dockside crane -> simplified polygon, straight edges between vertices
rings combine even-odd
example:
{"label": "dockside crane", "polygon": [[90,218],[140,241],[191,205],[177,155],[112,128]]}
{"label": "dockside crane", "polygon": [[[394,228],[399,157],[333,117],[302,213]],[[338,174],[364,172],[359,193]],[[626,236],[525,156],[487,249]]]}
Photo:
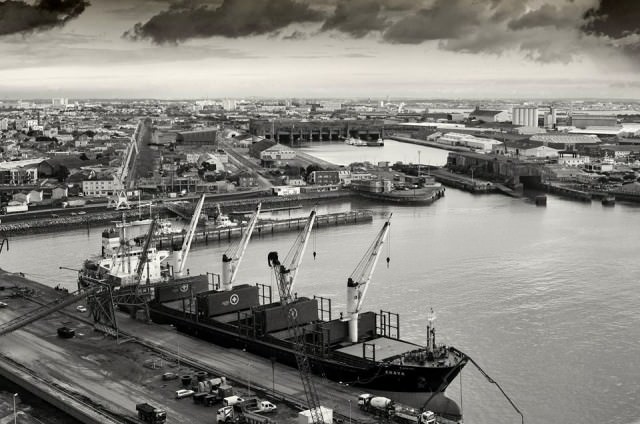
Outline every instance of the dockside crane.
{"label": "dockside crane", "polygon": [[347,281],[347,316],[346,318],[349,322],[349,332],[350,340],[353,344],[358,342],[358,318],[367,290],[380,255],[380,251],[389,232],[391,215],[390,214],[387,220],[369,248]]}
{"label": "dockside crane", "polygon": [[232,290],[239,266],[240,263],[243,257],[252,234],[257,223],[259,214],[261,209],[261,203],[258,203],[255,211],[251,217],[243,235],[239,242],[230,246],[228,250],[223,254],[222,261],[222,286],[223,290],[228,291]]}
{"label": "dockside crane", "polygon": [[[149,249],[151,246],[154,237],[157,220],[153,219],[150,225],[144,244],[143,249],[140,255],[136,270],[135,279],[135,284],[140,284],[144,268],[147,264],[149,259]],[[151,282],[150,281],[149,271],[147,269],[147,283]]]}
{"label": "dockside crane", "polygon": [[308,240],[316,218],[316,213],[314,209],[310,214],[305,226],[296,239],[283,264],[279,260],[277,252],[269,252],[268,257],[268,263],[273,270],[278,287],[282,308],[287,317],[288,333],[294,344],[296,362],[300,375],[313,424],[321,424],[325,423],[317,390],[312,377],[310,362],[306,353],[304,329],[298,323],[298,316],[294,300],[291,295],[291,290],[294,284],[298,269],[305,252]]}
{"label": "dockside crane", "polygon": [[183,243],[181,250],[177,254],[177,258],[176,262],[178,267],[176,274],[178,276],[182,276],[184,272],[184,268],[190,249],[191,244],[194,237],[197,226],[204,204],[206,196],[204,193],[197,204],[195,209],[187,232],[184,238]]}

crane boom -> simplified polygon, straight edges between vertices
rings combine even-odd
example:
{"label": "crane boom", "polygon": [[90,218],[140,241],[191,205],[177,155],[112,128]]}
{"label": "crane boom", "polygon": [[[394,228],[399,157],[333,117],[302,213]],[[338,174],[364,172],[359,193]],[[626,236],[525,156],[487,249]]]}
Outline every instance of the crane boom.
{"label": "crane boom", "polygon": [[[139,284],[141,279],[144,268],[148,261],[149,255],[149,249],[151,245],[154,236],[156,224],[157,223],[156,219],[153,219],[150,225],[148,233],[145,239],[145,242],[137,266],[135,277],[135,283]],[[147,273],[147,281],[150,278],[149,273]]]}
{"label": "crane boom", "polygon": [[223,254],[222,261],[222,280],[223,290],[227,291],[231,290],[238,271],[239,265],[243,257],[254,229],[257,223],[259,214],[261,209],[261,203],[258,204],[239,243],[232,246]]}
{"label": "crane boom", "polygon": [[270,252],[268,259],[271,267],[273,266],[277,277],[280,300],[283,304],[291,302],[291,290],[294,284],[298,269],[302,260],[309,238],[312,229],[316,218],[316,213],[314,209],[310,214],[308,218],[305,226],[296,239],[283,264],[279,263],[277,252]]}
{"label": "crane boom", "polygon": [[177,256],[177,263],[178,267],[177,274],[178,276],[182,276],[186,262],[190,249],[191,244],[195,233],[199,218],[201,214],[206,196],[207,195],[203,194],[200,199],[196,206],[186,235],[185,236],[182,247]]}
{"label": "crane boom", "polygon": [[366,294],[367,290],[380,255],[380,250],[389,231],[391,215],[389,217],[379,232],[371,245],[347,281],[347,318],[349,321],[349,334],[351,342],[357,343],[358,339],[358,316]]}
{"label": "crane boom", "polygon": [[316,212],[312,211],[303,230],[299,234],[285,260],[286,265],[280,263],[277,252],[269,252],[268,257],[269,266],[273,268],[280,296],[280,302],[287,319],[288,334],[294,345],[296,362],[299,371],[311,417],[313,424],[324,424],[324,419],[317,390],[312,377],[311,366],[306,351],[305,335],[304,328],[299,325],[297,312],[294,302],[291,297],[291,290],[309,238],[316,216]]}

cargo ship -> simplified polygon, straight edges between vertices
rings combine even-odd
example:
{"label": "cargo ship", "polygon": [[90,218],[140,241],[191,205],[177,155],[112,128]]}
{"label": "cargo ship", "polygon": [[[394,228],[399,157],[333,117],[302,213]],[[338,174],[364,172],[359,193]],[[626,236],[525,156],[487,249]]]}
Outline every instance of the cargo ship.
{"label": "cargo ship", "polygon": [[[306,353],[313,373],[340,383],[393,392],[443,392],[468,362],[467,356],[454,347],[436,344],[433,318],[426,321],[426,346],[400,339],[400,315],[388,311],[372,312],[361,312],[349,301],[346,316],[333,317],[330,299],[319,297],[294,297],[285,302],[273,300],[270,287],[264,285],[233,284],[237,268],[252,231],[247,231],[240,242],[223,255],[221,279],[215,282],[210,274],[179,279],[180,285],[152,289],[153,299],[148,304],[149,316],[155,323],[172,325],[179,331],[227,347],[242,349],[287,365],[296,366],[296,347],[291,331],[289,317],[295,316],[297,326],[303,330]],[[147,262],[146,272],[157,279],[152,281],[165,281],[171,275],[163,264],[164,257]],[[359,280],[349,277],[347,284],[348,299],[362,299]],[[80,284],[86,286],[96,280],[89,270],[80,274]],[[118,280],[125,284],[135,280],[120,274]]]}
{"label": "cargo ship", "polygon": [[[270,287],[263,285],[233,285],[226,276],[223,259],[222,286],[195,294],[156,298],[149,306],[151,319],[156,323],[173,325],[177,330],[224,346],[242,349],[296,367],[296,332],[304,334],[304,350],[313,373],[341,383],[394,392],[443,392],[467,363],[467,356],[453,347],[435,344],[435,316],[431,315],[426,324],[426,345],[420,345],[401,339],[399,315],[388,311],[372,312],[361,312],[362,302],[390,225],[387,221],[354,272],[347,280],[347,312],[337,317],[332,316],[331,300],[320,296],[300,297],[290,295],[299,263],[279,264],[276,251],[268,254],[268,263],[275,269],[280,301],[273,302]],[[312,211],[306,225],[287,256],[301,260],[315,217]],[[295,320],[296,331],[292,331],[291,317]]]}

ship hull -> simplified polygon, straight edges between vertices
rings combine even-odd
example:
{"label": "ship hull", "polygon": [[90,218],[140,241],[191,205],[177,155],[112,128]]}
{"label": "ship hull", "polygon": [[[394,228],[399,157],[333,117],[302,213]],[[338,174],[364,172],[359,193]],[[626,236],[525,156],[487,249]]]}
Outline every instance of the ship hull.
{"label": "ship hull", "polygon": [[444,188],[427,189],[412,189],[405,191],[382,193],[354,190],[357,194],[363,197],[374,200],[380,200],[386,202],[401,204],[429,204],[444,196]]}
{"label": "ship hull", "polygon": [[[347,360],[334,354],[322,356],[309,352],[308,356],[313,373],[340,383],[381,390],[396,392],[428,392],[443,391],[455,379],[466,363],[464,359],[450,366],[426,367],[405,366],[382,362],[375,362],[352,357]],[[288,342],[268,336],[254,337],[243,333],[242,329],[236,326],[212,321],[205,323],[197,322],[171,310],[155,304],[150,310],[151,318],[156,323],[174,325],[178,331],[227,347],[242,349],[287,365],[296,366],[295,352]]]}

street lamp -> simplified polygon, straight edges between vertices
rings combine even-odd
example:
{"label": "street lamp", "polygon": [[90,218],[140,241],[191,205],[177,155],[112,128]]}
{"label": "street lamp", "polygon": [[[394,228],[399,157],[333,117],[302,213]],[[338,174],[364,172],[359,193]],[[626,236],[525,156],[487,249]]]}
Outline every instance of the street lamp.
{"label": "street lamp", "polygon": [[420,158],[421,152],[419,149],[418,154],[418,159],[419,157],[418,164],[418,177],[420,177],[420,166],[421,162]]}
{"label": "street lamp", "polygon": [[13,410],[14,424],[18,423],[17,422],[16,407],[16,398],[18,395],[18,393],[14,393],[13,398]]}
{"label": "street lamp", "polygon": [[352,405],[351,399],[348,400],[349,404],[349,424],[351,424],[351,413],[352,409],[351,408],[351,403]]}

